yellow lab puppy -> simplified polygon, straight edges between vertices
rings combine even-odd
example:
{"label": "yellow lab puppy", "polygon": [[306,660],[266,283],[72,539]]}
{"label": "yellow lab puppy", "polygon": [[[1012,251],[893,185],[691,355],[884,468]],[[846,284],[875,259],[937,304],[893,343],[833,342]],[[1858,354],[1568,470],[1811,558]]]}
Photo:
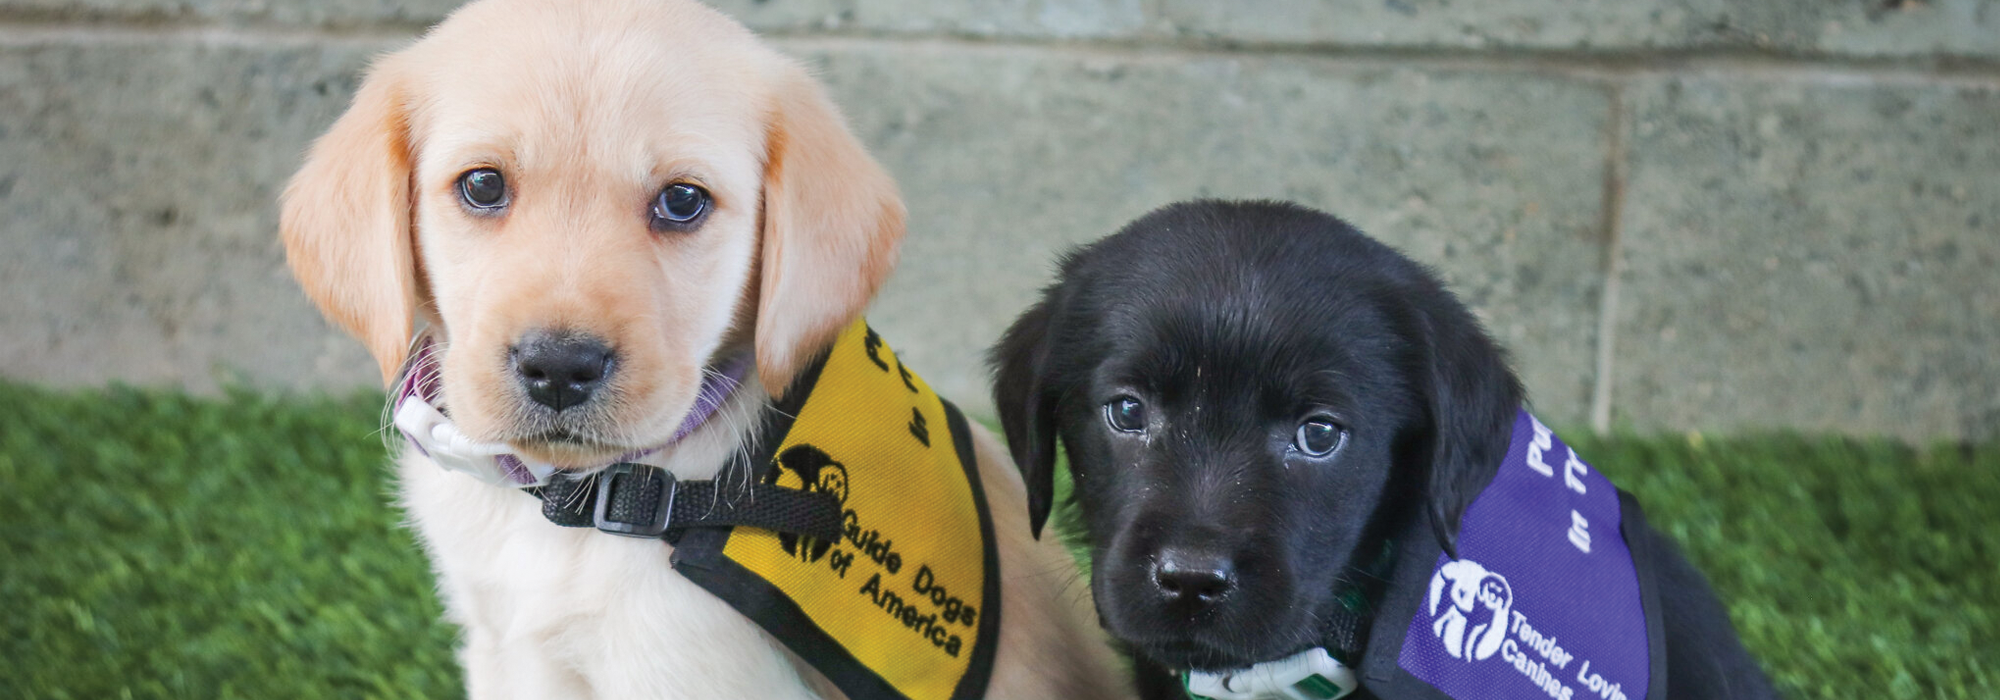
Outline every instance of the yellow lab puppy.
{"label": "yellow lab puppy", "polygon": [[[504,445],[516,462],[585,471],[639,450],[682,481],[712,478],[752,439],[760,414],[857,318],[895,262],[905,213],[892,180],[847,131],[835,108],[806,72],[729,19],[693,2],[678,0],[482,0],[460,9],[416,44],[375,64],[349,110],[315,146],[283,195],[282,232],[293,271],[325,314],[367,344],[387,381],[415,366],[465,444]],[[553,526],[530,495],[441,469],[426,452],[409,448],[399,460],[402,498],[435,566],[451,620],[465,628],[462,657],[471,696],[542,698],[841,698],[833,684],[742,614],[670,567],[671,544]],[[1065,551],[1030,536],[1020,476],[991,435],[974,425],[971,439],[998,549],[1001,615],[988,697],[1097,698],[1129,695]],[[702,406],[705,373],[718,357],[752,356],[726,399]],[[413,362],[413,331],[432,339]]]}

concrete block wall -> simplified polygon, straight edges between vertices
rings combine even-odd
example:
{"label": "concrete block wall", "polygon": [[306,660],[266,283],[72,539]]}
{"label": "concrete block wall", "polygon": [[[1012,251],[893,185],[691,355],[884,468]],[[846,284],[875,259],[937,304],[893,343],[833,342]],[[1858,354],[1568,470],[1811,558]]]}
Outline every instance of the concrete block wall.
{"label": "concrete block wall", "polygon": [[[1285,197],[1335,212],[1440,269],[1515,354],[1540,414],[1556,422],[1724,432],[1774,428],[1955,439],[2000,438],[2000,0],[1003,0],[723,0],[717,4],[819,70],[861,136],[902,181],[912,216],[904,263],[870,315],[915,368],[973,411],[989,411],[980,354],[1048,278],[1052,257],[1167,201],[1192,196]],[[327,327],[289,282],[275,238],[274,195],[307,143],[343,109],[369,56],[403,45],[457,4],[448,0],[0,0],[0,373],[57,386],[120,381],[210,389],[229,381],[310,390],[370,385],[374,367],[357,345]]]}

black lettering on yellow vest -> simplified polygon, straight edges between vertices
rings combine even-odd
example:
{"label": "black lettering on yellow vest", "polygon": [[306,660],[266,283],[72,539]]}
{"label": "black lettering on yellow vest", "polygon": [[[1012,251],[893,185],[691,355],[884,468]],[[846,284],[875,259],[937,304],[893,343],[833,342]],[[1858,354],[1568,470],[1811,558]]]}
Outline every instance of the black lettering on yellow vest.
{"label": "black lettering on yellow vest", "polygon": [[805,373],[767,415],[756,453],[734,465],[767,484],[833,494],[843,503],[841,541],[821,542],[747,528],[693,530],[678,543],[673,556],[676,569],[756,622],[829,679],[851,700],[971,700],[985,696],[998,639],[999,563],[967,423],[962,415],[907,369],[879,335],[858,321]]}
{"label": "black lettering on yellow vest", "polygon": [[916,593],[927,597],[936,605],[943,608],[943,619],[949,622],[959,622],[968,627],[976,627],[977,610],[972,606],[965,604],[960,598],[950,595],[943,585],[936,583],[937,578],[928,565],[921,565],[913,581],[913,589]]}

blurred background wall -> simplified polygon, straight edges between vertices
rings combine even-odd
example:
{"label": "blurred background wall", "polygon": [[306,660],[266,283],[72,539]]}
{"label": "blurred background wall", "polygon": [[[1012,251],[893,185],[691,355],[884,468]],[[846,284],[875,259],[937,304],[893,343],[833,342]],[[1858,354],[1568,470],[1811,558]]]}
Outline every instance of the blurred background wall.
{"label": "blurred background wall", "polygon": [[[1196,196],[1288,198],[1333,211],[1440,269],[1510,348],[1545,419],[1656,430],[1793,428],[1926,439],[2000,437],[2000,0],[724,0],[719,6],[818,68],[860,135],[901,180],[912,212],[904,263],[870,315],[892,343],[945,394],[988,413],[981,352],[1048,278],[1053,256],[1172,199]],[[326,326],[289,280],[275,236],[275,196],[307,144],[343,110],[370,55],[403,45],[457,4],[449,0],[0,0],[0,372],[16,380],[67,386],[119,381],[208,391],[232,383],[311,390],[372,386],[374,366],[357,345]]]}

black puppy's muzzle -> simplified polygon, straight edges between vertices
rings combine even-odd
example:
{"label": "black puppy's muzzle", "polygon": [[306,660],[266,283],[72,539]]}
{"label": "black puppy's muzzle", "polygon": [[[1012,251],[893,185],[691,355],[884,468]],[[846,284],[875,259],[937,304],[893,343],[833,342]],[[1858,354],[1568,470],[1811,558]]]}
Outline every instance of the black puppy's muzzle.
{"label": "black puppy's muzzle", "polygon": [[1171,547],[1162,549],[1152,559],[1150,570],[1155,593],[1169,611],[1181,613],[1184,617],[1192,617],[1227,598],[1235,589],[1237,578],[1233,557],[1210,550]]}
{"label": "black puppy's muzzle", "polygon": [[1145,657],[1176,668],[1218,669],[1238,667],[1278,656],[1305,641],[1313,601],[1299,599],[1298,567],[1277,527],[1248,513],[1222,513],[1198,503],[1179,502],[1132,504],[1111,519],[1122,524],[1111,529],[1108,545],[1094,552],[1093,591],[1106,630]]}

